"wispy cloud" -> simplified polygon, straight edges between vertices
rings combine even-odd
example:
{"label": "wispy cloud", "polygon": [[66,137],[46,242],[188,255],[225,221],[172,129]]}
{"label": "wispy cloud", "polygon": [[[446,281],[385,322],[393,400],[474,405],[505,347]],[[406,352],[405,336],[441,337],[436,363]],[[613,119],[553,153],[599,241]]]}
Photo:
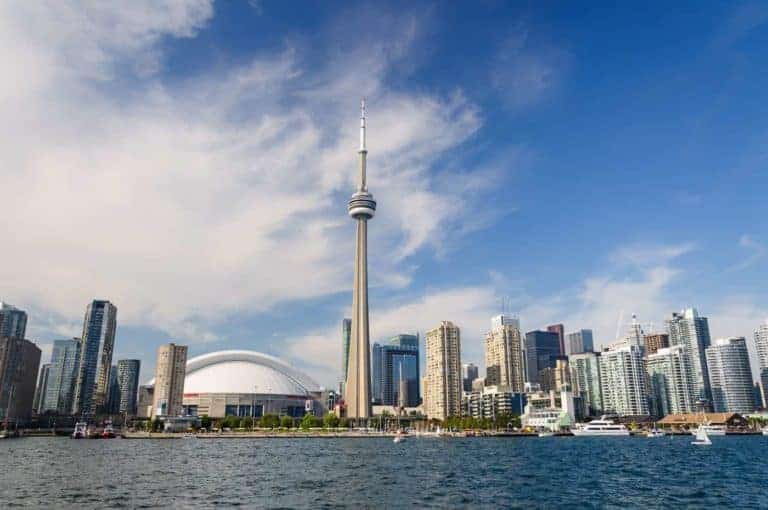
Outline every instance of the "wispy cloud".
{"label": "wispy cloud", "polygon": [[729,272],[734,272],[746,269],[754,265],[766,257],[765,256],[768,252],[765,245],[747,234],[743,234],[739,239],[738,244],[742,249],[748,253],[748,256],[740,262],[729,267],[726,271]]}

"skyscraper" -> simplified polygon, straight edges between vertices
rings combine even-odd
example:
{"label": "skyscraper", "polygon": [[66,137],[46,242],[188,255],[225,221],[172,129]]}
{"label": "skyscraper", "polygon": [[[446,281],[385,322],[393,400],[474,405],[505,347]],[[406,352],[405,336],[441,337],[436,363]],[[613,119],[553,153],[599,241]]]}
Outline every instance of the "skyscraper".
{"label": "skyscraper", "polygon": [[486,334],[485,352],[486,372],[486,384],[490,386],[497,385],[508,387],[514,392],[522,392],[524,388],[524,373],[523,352],[518,320],[506,320],[505,316],[501,315],[492,319],[492,330]]}
{"label": "skyscraper", "polygon": [[342,358],[341,362],[342,370],[342,380],[346,381],[348,373],[349,350],[350,346],[351,328],[351,319],[345,317],[342,322]]}
{"label": "skyscraper", "polygon": [[119,413],[120,397],[120,389],[118,381],[117,366],[112,364],[109,375],[110,381],[108,387],[106,403],[103,412],[113,415]]}
{"label": "skyscraper", "polygon": [[122,414],[126,414],[134,417],[137,413],[137,397],[140,368],[140,360],[136,359],[124,359],[118,361],[117,367],[118,381],[120,396],[118,412]]}
{"label": "skyscraper", "polygon": [[367,236],[367,222],[375,215],[376,203],[367,188],[366,167],[367,150],[366,146],[365,101],[361,105],[360,134],[360,146],[359,151],[360,163],[359,184],[348,205],[348,213],[357,223],[353,297],[353,309],[347,377],[345,387],[345,399],[348,417],[355,419],[360,418],[367,418],[371,417],[371,387],[368,299]]}
{"label": "skyscraper", "polygon": [[547,331],[549,332],[556,333],[558,336],[560,355],[566,355],[565,339],[564,326],[563,324],[556,324],[547,326]]}
{"label": "skyscraper", "polygon": [[693,388],[690,383],[692,379],[689,357],[685,355],[684,347],[679,345],[668,347],[662,347],[647,355],[646,367],[649,377],[652,412],[656,417],[662,417],[670,414],[691,413],[695,411],[695,401]]}
{"label": "skyscraper", "polygon": [[566,355],[576,354],[594,351],[593,333],[591,329],[580,329],[582,330],[567,334],[565,343],[566,351]]}
{"label": "skyscraper", "polygon": [[43,406],[44,402],[44,398],[48,384],[51,365],[50,363],[46,364],[43,364],[41,368],[35,393],[33,405],[33,412],[41,415],[44,411]]}
{"label": "skyscraper", "polygon": [[768,320],[757,328],[754,333],[754,340],[756,351],[758,356],[759,372],[759,383],[761,390],[762,403],[763,407],[768,408]]}
{"label": "skyscraper", "polygon": [[73,414],[91,414],[102,411],[106,402],[115,336],[117,308],[108,301],[94,300],[87,308],[84,321],[80,359],[73,402]]}
{"label": "skyscraper", "polygon": [[526,382],[535,383],[539,383],[539,372],[545,368],[555,368],[556,360],[560,355],[560,340],[558,334],[554,332],[536,330],[526,333],[525,344],[526,368]]}
{"label": "skyscraper", "polygon": [[568,357],[571,368],[571,377],[574,394],[580,396],[582,400],[585,415],[590,416],[599,416],[603,410],[600,366],[599,361],[600,353],[587,352],[572,354]]}
{"label": "skyscraper", "polygon": [[695,398],[707,407],[711,401],[710,387],[705,350],[710,344],[710,336],[707,318],[699,316],[696,308],[688,308],[679,313],[673,313],[670,319],[666,320],[669,336],[669,346],[682,345],[689,360],[692,371],[694,394]]}
{"label": "skyscraper", "polygon": [[177,416],[182,413],[184,382],[186,373],[187,347],[170,343],[161,346],[158,350],[152,412],[153,417],[158,416]]}
{"label": "skyscraper", "polygon": [[732,337],[728,338],[718,339],[706,349],[706,355],[714,407],[714,412],[752,413],[755,409],[755,404],[753,390],[753,381],[746,342],[743,337]]}
{"label": "skyscraper", "polygon": [[372,401],[377,404],[381,404],[383,401],[383,367],[384,363],[383,350],[383,345],[375,341],[372,346],[371,362],[372,382]]}
{"label": "skyscraper", "polygon": [[479,374],[478,367],[471,363],[462,364],[462,384],[464,392],[472,392],[472,382],[478,378]]}
{"label": "skyscraper", "polygon": [[[392,337],[387,345],[374,344],[373,349],[374,398],[380,399],[383,405],[398,405],[404,399],[407,407],[415,407],[419,405],[420,399],[419,383],[420,379],[419,356],[419,335],[403,334]],[[400,381],[402,377],[406,395],[401,395]]]}
{"label": "skyscraper", "polygon": [[58,414],[68,414],[72,412],[74,392],[79,366],[81,339],[76,338],[69,340],[54,340],[51,358],[51,368],[43,406],[44,410],[52,411]]}
{"label": "skyscraper", "polygon": [[443,321],[439,326],[426,332],[426,381],[424,390],[425,396],[425,409],[428,417],[442,420],[450,416],[460,415],[462,390],[460,353],[461,349],[459,328],[449,321]]}
{"label": "skyscraper", "polygon": [[7,419],[11,421],[25,422],[31,417],[38,373],[40,366],[41,351],[35,344],[28,340],[20,338],[2,337],[0,341],[0,421]]}
{"label": "skyscraper", "polygon": [[7,303],[0,301],[0,337],[10,337],[22,339],[26,337],[26,330],[27,316],[26,312],[15,307]]}
{"label": "skyscraper", "polygon": [[658,350],[669,347],[669,335],[662,333],[654,333],[652,334],[646,334],[644,337],[644,343],[647,356],[653,354],[655,354]]}
{"label": "skyscraper", "polygon": [[647,378],[644,367],[643,348],[626,342],[616,348],[602,352],[600,356],[600,368],[601,388],[604,412],[621,416],[645,416],[649,415]]}

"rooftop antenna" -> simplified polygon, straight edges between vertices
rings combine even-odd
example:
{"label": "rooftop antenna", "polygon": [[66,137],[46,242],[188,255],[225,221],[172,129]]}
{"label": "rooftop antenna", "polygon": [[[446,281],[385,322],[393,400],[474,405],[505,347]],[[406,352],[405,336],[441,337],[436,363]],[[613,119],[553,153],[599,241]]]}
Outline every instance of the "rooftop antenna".
{"label": "rooftop antenna", "polygon": [[624,310],[625,309],[621,309],[619,314],[616,331],[615,340],[618,340],[620,337],[621,327],[623,322]]}

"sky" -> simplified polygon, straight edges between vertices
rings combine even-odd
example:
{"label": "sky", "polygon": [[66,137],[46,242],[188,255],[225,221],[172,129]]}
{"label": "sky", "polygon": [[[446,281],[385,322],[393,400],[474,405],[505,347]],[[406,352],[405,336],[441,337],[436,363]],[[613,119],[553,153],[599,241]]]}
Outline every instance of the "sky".
{"label": "sky", "polygon": [[0,3],[0,59],[6,71],[0,85],[0,194],[0,299],[29,311],[28,335],[42,347],[47,361],[53,339],[80,336],[85,305],[92,299],[109,299],[119,308],[115,358],[141,358],[143,382],[152,377],[158,345],[171,341],[190,345],[190,356],[223,349],[251,349],[280,356],[331,388],[341,374],[341,320],[350,313],[355,229],[345,210],[356,181],[359,102],[365,96],[368,106],[369,188],[379,203],[369,226],[371,338],[378,342],[398,333],[423,332],[449,319],[462,329],[462,361],[483,365],[483,340],[492,316],[504,311],[518,315],[524,332],[562,322],[567,332],[590,327],[599,346],[621,336],[634,312],[648,330],[662,330],[670,313],[692,305],[709,318],[712,337],[747,336],[767,317],[768,185],[768,4],[700,1],[696,5],[548,2],[383,3],[169,0],[114,2],[12,0]]}

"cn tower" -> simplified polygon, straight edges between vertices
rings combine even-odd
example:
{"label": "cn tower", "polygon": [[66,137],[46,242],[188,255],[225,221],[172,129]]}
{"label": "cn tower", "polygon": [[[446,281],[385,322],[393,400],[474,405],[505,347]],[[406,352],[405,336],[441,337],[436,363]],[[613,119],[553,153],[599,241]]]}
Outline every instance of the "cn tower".
{"label": "cn tower", "polygon": [[361,104],[359,159],[360,163],[358,189],[353,195],[348,204],[348,213],[355,220],[357,225],[351,333],[349,350],[348,371],[344,396],[348,417],[355,419],[365,419],[371,417],[371,383],[369,331],[367,250],[367,223],[375,214],[376,202],[368,191],[366,177],[366,135],[365,100]]}

